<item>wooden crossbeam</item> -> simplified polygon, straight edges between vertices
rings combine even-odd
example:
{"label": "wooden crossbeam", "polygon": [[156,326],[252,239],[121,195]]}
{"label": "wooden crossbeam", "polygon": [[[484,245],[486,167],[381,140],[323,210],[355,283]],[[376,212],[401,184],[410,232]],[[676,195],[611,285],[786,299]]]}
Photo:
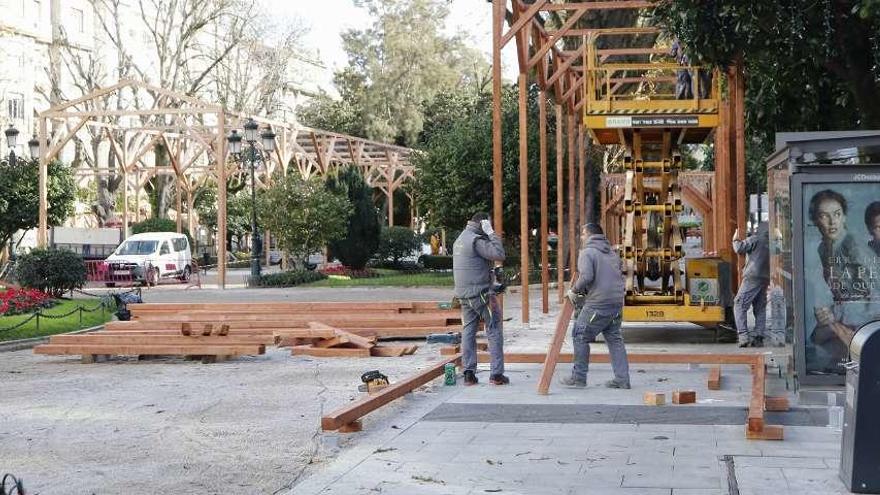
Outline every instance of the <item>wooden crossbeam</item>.
{"label": "wooden crossbeam", "polygon": [[[509,43],[518,32],[528,23],[533,20],[534,17],[549,0],[537,0],[523,13],[519,17],[513,24],[509,30],[501,37],[501,45],[502,47]],[[515,4],[513,8],[517,8]]]}
{"label": "wooden crossbeam", "polygon": [[553,3],[544,5],[541,9],[543,11],[553,11],[576,10],[580,9],[595,10],[637,9],[654,7],[654,2],[643,0],[618,0],[616,1],[594,1],[578,3]]}

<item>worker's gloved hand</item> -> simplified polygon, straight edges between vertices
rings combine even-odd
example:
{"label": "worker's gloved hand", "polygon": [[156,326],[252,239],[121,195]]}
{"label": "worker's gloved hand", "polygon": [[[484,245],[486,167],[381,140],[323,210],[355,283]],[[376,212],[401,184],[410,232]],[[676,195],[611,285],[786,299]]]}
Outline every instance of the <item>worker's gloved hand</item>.
{"label": "worker's gloved hand", "polygon": [[486,235],[491,235],[495,233],[495,232],[491,224],[490,220],[486,219],[481,221],[481,227],[483,231]]}
{"label": "worker's gloved hand", "polygon": [[583,294],[577,293],[570,289],[566,293],[566,297],[571,303],[575,307],[579,307],[580,304],[582,304]]}

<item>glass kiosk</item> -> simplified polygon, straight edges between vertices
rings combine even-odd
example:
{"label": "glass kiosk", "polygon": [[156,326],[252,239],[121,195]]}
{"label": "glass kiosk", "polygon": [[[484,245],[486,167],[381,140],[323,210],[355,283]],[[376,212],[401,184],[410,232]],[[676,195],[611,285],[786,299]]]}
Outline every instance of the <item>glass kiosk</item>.
{"label": "glass kiosk", "polygon": [[880,319],[880,131],[848,131],[839,132],[781,133],[777,135],[777,151],[767,159],[767,174],[769,199],[771,255],[771,297],[784,298],[784,314],[772,314],[770,324],[784,327],[787,339],[792,339],[798,383],[802,385],[843,385],[846,374],[845,364],[849,359],[849,346],[855,331],[868,321]]}

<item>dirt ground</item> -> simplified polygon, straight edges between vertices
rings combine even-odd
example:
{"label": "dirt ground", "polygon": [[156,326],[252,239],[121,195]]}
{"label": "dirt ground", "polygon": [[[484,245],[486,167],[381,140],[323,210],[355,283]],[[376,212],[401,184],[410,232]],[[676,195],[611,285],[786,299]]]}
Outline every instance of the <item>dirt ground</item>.
{"label": "dirt ground", "polygon": [[[0,472],[11,472],[22,478],[31,493],[54,494],[166,494],[273,493],[287,490],[311,470],[318,469],[335,454],[320,437],[319,422],[321,415],[361,396],[356,389],[362,372],[378,368],[394,381],[410,375],[439,359],[439,345],[421,345],[416,355],[397,358],[331,359],[291,356],[288,351],[270,348],[266,355],[207,365],[175,359],[142,361],[121,360],[85,365],[75,358],[32,355],[30,350],[0,353]],[[144,298],[148,301],[175,300],[445,300],[450,292],[442,290],[384,289],[314,289],[299,291],[153,291]],[[518,324],[517,296],[509,297],[505,338],[507,350],[545,350],[555,317],[533,310],[531,330]],[[392,418],[407,403],[397,401],[370,415],[370,422]],[[690,329],[681,333],[683,342],[710,339],[706,331]],[[343,450],[358,440],[355,436],[340,443]]]}

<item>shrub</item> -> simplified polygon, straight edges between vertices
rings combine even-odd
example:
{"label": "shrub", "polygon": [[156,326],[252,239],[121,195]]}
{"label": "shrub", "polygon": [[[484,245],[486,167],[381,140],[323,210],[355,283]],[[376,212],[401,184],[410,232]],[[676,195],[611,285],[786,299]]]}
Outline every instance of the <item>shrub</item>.
{"label": "shrub", "polygon": [[40,308],[44,308],[51,307],[54,302],[49,295],[36,289],[18,289],[11,288],[4,290],[0,290],[0,316],[6,316],[31,312]]}
{"label": "shrub", "polygon": [[453,268],[453,261],[452,256],[440,255],[423,255],[419,258],[419,262],[427,269],[442,270],[448,270]]}
{"label": "shrub", "polygon": [[298,270],[293,270],[261,276],[259,285],[266,287],[290,287],[322,280],[328,277],[324,274],[318,271]]}
{"label": "shrub", "polygon": [[353,208],[351,215],[348,217],[345,237],[329,244],[330,252],[346,266],[359,270],[364,268],[369,260],[376,252],[379,246],[381,234],[381,225],[379,215],[372,198],[372,189],[366,184],[360,171],[353,167],[347,167],[339,172],[337,176],[331,176],[325,184],[328,189],[337,193],[346,195]]}
{"label": "shrub", "polygon": [[60,297],[66,292],[73,289],[82,287],[86,281],[86,268],[82,257],[74,252],[64,249],[42,249],[38,248],[19,257],[15,266],[15,277],[22,286],[39,290],[50,294],[56,297]]}
{"label": "shrub", "polygon": [[386,260],[391,259],[394,265],[399,265],[401,259],[412,254],[412,253],[420,248],[420,236],[409,228],[397,226],[382,229],[382,233],[378,255],[381,260]]}

